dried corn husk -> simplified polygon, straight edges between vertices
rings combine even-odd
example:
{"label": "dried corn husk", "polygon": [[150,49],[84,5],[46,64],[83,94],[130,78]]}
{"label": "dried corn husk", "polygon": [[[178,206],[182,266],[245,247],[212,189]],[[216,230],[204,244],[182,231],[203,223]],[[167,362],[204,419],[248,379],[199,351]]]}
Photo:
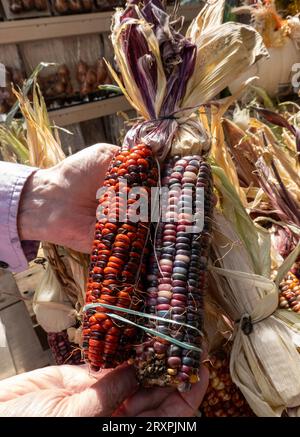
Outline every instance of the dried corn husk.
{"label": "dried corn husk", "polygon": [[[43,242],[43,248],[44,254],[48,261],[47,270],[44,277],[49,279],[49,285],[45,278],[36,291],[34,297],[34,303],[33,308],[39,322],[47,332],[56,333],[75,325],[76,321],[79,317],[80,311],[84,304],[84,297],[82,294],[82,288],[85,277],[86,265],[84,256],[81,256],[75,252],[69,253],[62,247]],[[82,264],[79,263],[82,257]]]}
{"label": "dried corn husk", "polygon": [[69,328],[76,323],[76,313],[71,302],[66,295],[64,288],[57,278],[52,268],[48,265],[41,282],[35,291],[33,302],[33,310],[36,316],[38,322],[46,332],[59,332]]}
{"label": "dried corn husk", "polygon": [[9,130],[5,125],[0,125],[0,150],[2,154],[5,161],[12,162],[21,162],[25,163],[25,164],[29,162],[29,154],[28,150],[24,144],[24,140],[20,131],[22,131],[18,125],[18,123],[14,123]]}
{"label": "dried corn husk", "polygon": [[[212,140],[211,155],[217,165],[225,171],[229,180],[236,188],[242,202],[245,207],[247,206],[247,198],[244,190],[241,186],[241,178],[239,178],[239,173],[237,167],[240,159],[234,160],[234,152],[226,145],[224,128],[223,127],[223,117],[228,109],[236,100],[243,91],[255,78],[250,78],[248,81],[241,85],[241,87],[237,92],[237,93],[230,97],[218,102],[211,107],[210,126],[210,131]],[[204,115],[200,113],[200,120],[203,121]],[[208,123],[204,124],[208,126]]]}
{"label": "dried corn husk", "polygon": [[[279,185],[272,169],[273,163],[276,168],[282,182],[286,188],[289,194],[286,199],[290,196],[294,202],[299,203],[300,199],[299,159],[297,157],[297,143],[294,135],[291,134],[291,130],[296,129],[285,120],[280,115],[270,111],[264,110],[260,110],[264,117],[268,117],[268,121],[277,119],[276,125],[281,122],[280,126],[286,126],[281,132],[276,131],[276,137],[270,128],[260,120],[249,117],[243,129],[227,118],[223,119],[222,125],[225,136],[226,144],[229,148],[236,167],[240,185],[249,185],[252,189],[246,188],[245,190],[248,200],[254,198],[253,203],[248,205],[253,210],[259,209],[259,205],[262,201],[269,204],[269,210],[278,211],[278,206],[273,203],[271,197],[266,194],[263,194],[260,188],[262,183],[261,173],[263,167],[268,174],[266,178],[268,184],[274,186]],[[223,165],[224,170],[228,171]],[[221,165],[219,161],[216,162]]]}
{"label": "dried corn husk", "polygon": [[259,77],[255,80],[254,85],[258,87],[263,88],[270,97],[275,97],[281,94],[288,94],[292,89],[292,77],[294,74],[292,66],[300,61],[300,51],[293,40],[289,39],[283,47],[277,48],[270,48],[269,53],[270,57],[260,61],[246,72],[241,75],[230,84],[229,88],[232,93],[236,92],[242,82],[253,76]]}
{"label": "dried corn husk", "polygon": [[32,105],[27,97],[20,92],[14,91],[19,103],[21,111],[25,119],[26,129],[27,135],[26,135],[29,153],[29,159],[30,165],[42,168],[46,168],[55,165],[65,158],[65,156],[57,139],[53,133],[48,116],[47,110],[38,85],[36,82],[33,91],[33,101]]}
{"label": "dried corn husk", "polygon": [[[84,304],[84,287],[87,265],[86,256],[48,243],[44,242],[42,244],[45,256],[48,260],[48,265],[44,278],[35,294],[33,307],[40,325],[48,332],[59,332],[75,324],[77,316]],[[24,91],[14,91],[21,111],[24,118],[24,125],[17,124],[12,120],[0,127],[0,140],[5,150],[12,152],[18,162],[41,168],[47,168],[55,165],[65,158],[60,142],[57,129],[51,126],[45,103],[36,80],[36,74],[29,80],[33,83],[33,99],[31,103]],[[40,71],[41,67],[37,67],[36,73]]]}
{"label": "dried corn husk", "polygon": [[231,152],[238,175],[239,180],[247,189],[247,193],[250,186],[255,187],[259,187],[259,182],[256,174],[255,173],[255,163],[257,159],[257,154],[255,151],[255,145],[245,131],[243,130],[230,120],[226,119],[222,119],[222,126],[225,138],[226,144]]}
{"label": "dried corn husk", "polygon": [[[224,343],[224,339],[229,340],[232,336],[233,330],[233,326],[232,322],[228,317],[223,308],[213,299],[212,295],[213,295],[212,291],[208,291],[205,302],[205,313],[204,326],[205,340],[207,344],[208,353],[217,349]],[[214,286],[211,279],[210,286]]]}
{"label": "dried corn husk", "polygon": [[[226,180],[225,174],[219,169],[214,168],[214,172],[217,188],[221,196],[224,215],[216,214],[213,241],[213,247],[215,263],[211,268],[211,273],[217,286],[214,297],[235,323],[233,347],[231,357],[230,371],[233,381],[241,390],[256,415],[261,416],[280,416],[286,408],[300,406],[300,382],[299,378],[300,364],[300,359],[295,342],[295,336],[299,342],[299,336],[285,323],[277,317],[278,295],[277,284],[270,280],[270,238],[264,230],[255,226],[243,208],[234,189]],[[242,329],[242,321],[245,316],[251,316],[253,327],[250,335],[246,335]],[[278,281],[287,266],[287,264],[279,274]],[[249,238],[251,233],[252,238],[249,242]]]}
{"label": "dried corn husk", "polygon": [[[131,104],[142,116],[146,121],[133,127],[127,135],[125,141],[129,144],[141,140],[152,146],[158,157],[162,159],[171,151],[172,154],[198,153],[207,153],[210,147],[210,139],[206,131],[195,116],[194,111],[215,96],[234,79],[237,73],[247,69],[259,59],[267,55],[261,36],[252,27],[234,23],[222,23],[225,0],[218,0],[210,5],[206,5],[191,25],[187,33],[189,41],[177,33],[173,43],[177,47],[178,57],[183,56],[182,63],[186,71],[180,73],[180,77],[186,77],[186,81],[176,82],[179,72],[175,59],[170,68],[170,73],[167,78],[162,67],[163,61],[159,48],[164,41],[164,32],[156,33],[156,26],[150,27],[144,18],[155,5],[150,2],[140,11],[133,3],[124,10],[118,10],[114,17],[112,40],[119,69],[122,75],[123,83],[110,66],[111,74]],[[137,53],[134,62],[128,54],[137,52],[134,47],[128,47],[128,32],[136,32],[137,38],[143,40],[140,46],[145,48],[145,54]],[[175,35],[174,29],[170,30],[175,25],[161,9],[155,8],[155,17],[166,32]],[[171,52],[176,50],[172,47]]]}

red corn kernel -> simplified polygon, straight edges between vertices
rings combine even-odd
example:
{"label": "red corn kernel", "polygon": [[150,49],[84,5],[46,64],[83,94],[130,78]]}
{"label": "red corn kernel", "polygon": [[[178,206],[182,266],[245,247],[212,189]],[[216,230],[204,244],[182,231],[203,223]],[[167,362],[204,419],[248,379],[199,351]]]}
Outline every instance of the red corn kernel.
{"label": "red corn kernel", "polygon": [[117,225],[112,223],[106,223],[105,226],[105,228],[109,229],[112,232],[116,232],[118,229]]}
{"label": "red corn kernel", "polygon": [[[119,269],[120,265],[119,263],[115,263],[110,261],[108,262],[107,267],[107,268],[111,268],[117,270]],[[111,259],[110,257],[109,261],[110,259]]]}
{"label": "red corn kernel", "polygon": [[95,313],[94,316],[97,321],[103,321],[107,319],[107,315],[104,313]]}
{"label": "red corn kernel", "polygon": [[98,348],[98,347],[103,345],[103,341],[92,339],[90,339],[89,342],[89,346],[93,348],[94,347]]}
{"label": "red corn kernel", "polygon": [[118,343],[119,339],[119,337],[117,336],[107,334],[105,337],[105,342],[110,343]]}
{"label": "red corn kernel", "polygon": [[125,328],[125,330],[123,332],[124,335],[128,337],[132,337],[136,335],[136,329],[132,327],[133,328]]}
{"label": "red corn kernel", "polygon": [[116,275],[118,274],[118,270],[114,268],[108,267],[107,266],[104,270],[104,274],[107,275],[112,274]]}
{"label": "red corn kernel", "polygon": [[144,160],[146,159],[141,158],[137,160],[137,164],[147,168],[149,167],[149,165],[148,161]]}
{"label": "red corn kernel", "polygon": [[130,244],[130,239],[127,235],[123,234],[118,234],[116,237],[116,241],[120,242],[118,241],[120,241],[124,242],[128,244]]}
{"label": "red corn kernel", "polygon": [[91,331],[101,331],[101,326],[99,324],[95,324],[90,327]]}
{"label": "red corn kernel", "polygon": [[116,335],[115,336],[120,334],[121,332],[120,328],[114,327],[113,327],[108,330],[108,334],[112,335]]}

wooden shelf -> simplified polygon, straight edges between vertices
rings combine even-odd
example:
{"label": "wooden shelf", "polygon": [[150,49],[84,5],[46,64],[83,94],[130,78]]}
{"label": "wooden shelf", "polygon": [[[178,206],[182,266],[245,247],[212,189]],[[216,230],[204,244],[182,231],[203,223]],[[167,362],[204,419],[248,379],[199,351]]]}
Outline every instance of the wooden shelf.
{"label": "wooden shelf", "polygon": [[[94,13],[63,16],[57,16],[0,22],[0,45],[34,41],[48,39],[100,33],[110,32],[111,28],[111,24],[112,12]],[[126,111],[132,109],[124,96],[119,96],[104,100],[67,107],[49,112],[50,120],[59,126],[65,126],[113,114],[119,111]],[[193,5],[191,6],[182,6],[178,12],[185,17],[186,24],[190,22],[197,16],[200,9],[200,5]],[[172,7],[168,8],[171,12]]]}
{"label": "wooden shelf", "polygon": [[[19,20],[4,22],[0,22],[0,44],[4,44],[25,42],[39,40],[72,36],[77,35],[95,34],[99,33],[110,32],[112,12],[80,14],[75,15],[28,19],[24,20]],[[194,5],[192,6],[181,6],[179,13],[185,16],[187,23],[196,17],[200,9],[200,5]]]}
{"label": "wooden shelf", "polygon": [[111,12],[101,13],[80,14],[65,16],[61,16],[42,18],[38,18],[5,22],[0,23],[0,38],[1,44],[10,43],[16,43],[55,38],[106,32],[110,31]]}
{"label": "wooden shelf", "polygon": [[58,126],[64,127],[74,123],[78,123],[89,120],[105,116],[114,114],[119,111],[126,111],[131,109],[131,107],[124,96],[116,96],[118,97],[113,97],[103,100],[90,103],[85,103],[74,106],[67,107],[60,109],[47,112],[49,113],[50,120]]}

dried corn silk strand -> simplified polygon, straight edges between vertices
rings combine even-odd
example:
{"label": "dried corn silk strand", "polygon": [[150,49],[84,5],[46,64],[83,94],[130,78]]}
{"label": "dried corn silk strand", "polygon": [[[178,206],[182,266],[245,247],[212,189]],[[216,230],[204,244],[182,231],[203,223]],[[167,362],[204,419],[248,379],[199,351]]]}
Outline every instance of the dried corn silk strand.
{"label": "dried corn silk strand", "polygon": [[[160,223],[150,265],[152,267],[147,276],[147,299],[145,312],[191,326],[180,326],[159,320],[149,323],[150,327],[177,340],[200,347],[202,339],[200,334],[203,324],[203,293],[205,288],[206,274],[211,228],[212,204],[212,184],[210,167],[199,155],[171,158],[166,167],[162,181],[162,187],[167,186],[169,190],[168,203],[165,216],[166,220]],[[145,386],[160,385],[178,385],[183,390],[188,388],[189,384],[197,381],[200,362],[200,352],[188,350],[180,347],[160,338],[145,337],[143,342],[137,349],[137,366],[138,376]],[[204,224],[202,232],[192,233],[189,228],[193,226],[193,217],[197,219],[197,214],[204,216]],[[204,200],[199,193],[196,188],[204,188]]]}

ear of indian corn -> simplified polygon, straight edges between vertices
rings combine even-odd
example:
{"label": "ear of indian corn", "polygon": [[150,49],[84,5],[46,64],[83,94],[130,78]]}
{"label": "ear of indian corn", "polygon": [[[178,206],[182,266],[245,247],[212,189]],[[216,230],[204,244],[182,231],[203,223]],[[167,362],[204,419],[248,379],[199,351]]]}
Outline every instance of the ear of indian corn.
{"label": "ear of indian corn", "polygon": [[[137,349],[137,365],[139,378],[145,386],[160,385],[175,385],[185,389],[192,383],[198,380],[198,370],[200,366],[200,350],[202,342],[201,332],[203,324],[203,296],[205,288],[207,263],[211,233],[212,201],[212,186],[211,171],[209,165],[198,155],[171,158],[165,167],[162,181],[162,185],[168,188],[168,192],[165,219],[160,222],[156,237],[155,249],[151,256],[150,267],[147,277],[147,300],[145,312],[177,322],[173,324],[168,321],[156,320],[150,323],[151,328],[174,339],[199,348],[199,350],[191,350],[157,337],[146,337],[141,345]],[[194,219],[203,217],[203,229],[192,233]]]}
{"label": "ear of indian corn", "polygon": [[[101,307],[101,303],[124,308],[139,309],[143,290],[143,283],[142,279],[145,269],[144,261],[150,221],[148,216],[144,223],[131,221],[130,211],[138,200],[130,195],[130,190],[136,186],[145,189],[146,197],[150,199],[150,188],[157,185],[158,171],[151,149],[145,145],[139,144],[130,150],[124,149],[119,155],[114,158],[106,176],[104,185],[107,189],[98,201],[103,212],[96,224],[95,235],[90,263],[86,299],[87,304],[100,304],[89,309],[85,312],[83,324],[83,345],[86,360],[90,363],[93,369],[114,367],[131,356],[133,343],[136,339],[136,329],[128,325],[122,325],[113,321],[107,314],[107,309]],[[113,199],[109,196],[115,194]]]}
{"label": "ear of indian corn", "polygon": [[210,373],[208,390],[201,405],[201,411],[205,417],[251,417],[255,416],[253,412],[250,408],[246,400],[241,392],[231,379],[229,368],[229,352],[226,347],[221,348],[210,355],[207,365]]}

